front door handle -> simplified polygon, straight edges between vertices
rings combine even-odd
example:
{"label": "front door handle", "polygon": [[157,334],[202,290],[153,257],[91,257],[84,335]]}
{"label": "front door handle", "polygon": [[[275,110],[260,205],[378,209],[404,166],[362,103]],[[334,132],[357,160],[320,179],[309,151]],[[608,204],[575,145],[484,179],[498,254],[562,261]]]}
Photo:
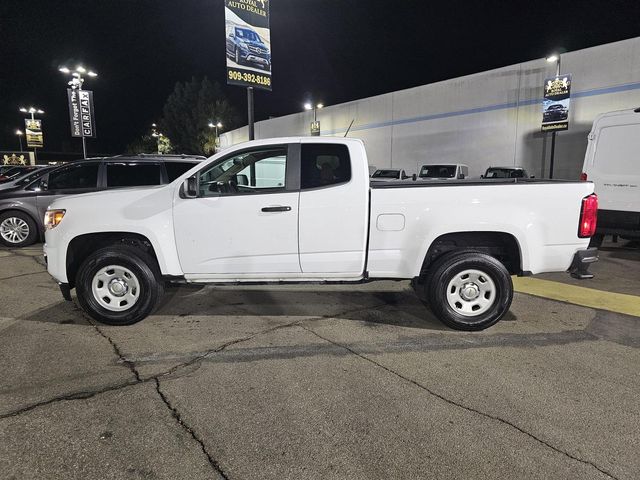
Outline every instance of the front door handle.
{"label": "front door handle", "polygon": [[291,211],[291,207],[289,206],[267,206],[269,207],[264,207],[260,210],[263,212],[280,212]]}

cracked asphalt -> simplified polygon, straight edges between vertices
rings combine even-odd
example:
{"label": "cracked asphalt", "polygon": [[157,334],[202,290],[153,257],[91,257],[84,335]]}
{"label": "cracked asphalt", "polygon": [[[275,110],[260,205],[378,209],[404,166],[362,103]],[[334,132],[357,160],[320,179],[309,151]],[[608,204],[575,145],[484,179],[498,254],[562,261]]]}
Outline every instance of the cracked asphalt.
{"label": "cracked asphalt", "polygon": [[[386,479],[390,478],[481,479],[634,479],[640,477],[640,319],[517,293],[509,315],[495,327],[477,334],[446,330],[417,300],[406,282],[382,282],[358,286],[172,287],[155,315],[132,327],[109,327],[89,321],[72,302],[64,302],[43,265],[40,245],[20,250],[0,249],[0,479],[64,478],[69,479]],[[591,287],[640,296],[640,249],[607,245]]]}

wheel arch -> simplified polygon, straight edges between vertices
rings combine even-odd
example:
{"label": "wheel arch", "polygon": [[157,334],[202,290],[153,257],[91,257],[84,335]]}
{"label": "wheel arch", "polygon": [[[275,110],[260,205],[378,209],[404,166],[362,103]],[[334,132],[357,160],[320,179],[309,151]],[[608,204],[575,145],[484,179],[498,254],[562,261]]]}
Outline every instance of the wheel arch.
{"label": "wheel arch", "polygon": [[66,273],[70,289],[75,287],[75,278],[79,268],[88,255],[97,250],[112,245],[130,245],[139,248],[147,253],[155,260],[158,267],[160,263],[153,244],[149,238],[144,235],[136,233],[112,231],[113,232],[103,232],[83,234],[75,237],[68,243],[65,257],[66,261]]}
{"label": "wheel arch", "polygon": [[431,242],[423,258],[419,273],[420,276],[424,275],[435,261],[443,255],[455,250],[476,250],[494,257],[503,264],[510,274],[523,274],[523,257],[522,246],[515,235],[506,232],[494,231],[460,231],[440,235]]}

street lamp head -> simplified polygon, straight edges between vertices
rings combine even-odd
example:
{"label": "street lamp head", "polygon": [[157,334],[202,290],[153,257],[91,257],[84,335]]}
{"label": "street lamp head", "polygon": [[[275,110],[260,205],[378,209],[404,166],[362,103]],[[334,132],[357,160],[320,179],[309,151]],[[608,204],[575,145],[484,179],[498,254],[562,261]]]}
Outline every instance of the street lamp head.
{"label": "street lamp head", "polygon": [[209,128],[213,128],[216,126],[211,122],[209,122],[208,125]]}
{"label": "street lamp head", "polygon": [[87,72],[87,75],[91,77],[96,77],[99,75],[95,72],[90,70],[90,71]]}
{"label": "street lamp head", "polygon": [[155,128],[156,127],[157,127],[156,123],[152,123],[151,126]]}
{"label": "street lamp head", "polygon": [[559,60],[559,54],[554,53],[546,57],[546,61],[551,63],[556,62]]}
{"label": "street lamp head", "polygon": [[16,135],[21,136],[23,135],[23,132],[19,129],[18,128],[15,132]]}
{"label": "street lamp head", "polygon": [[322,103],[318,103],[316,107],[318,109],[320,109],[324,107],[324,105]]}
{"label": "street lamp head", "polygon": [[304,106],[305,110],[312,110],[313,108],[312,104],[309,102],[305,103]]}
{"label": "street lamp head", "polygon": [[35,112],[39,114],[44,114],[45,112],[43,110],[39,109]]}
{"label": "street lamp head", "polygon": [[86,70],[83,66],[79,65],[78,65],[75,70],[80,73],[85,73],[86,71]]}
{"label": "street lamp head", "polygon": [[223,126],[221,122],[219,122],[215,125],[219,128],[223,128],[221,127]]}
{"label": "street lamp head", "polygon": [[24,113],[28,113],[28,111],[25,107],[21,107],[20,106],[19,111]]}
{"label": "street lamp head", "polygon": [[59,68],[59,71],[66,74],[70,73],[70,69],[68,67],[64,66]]}

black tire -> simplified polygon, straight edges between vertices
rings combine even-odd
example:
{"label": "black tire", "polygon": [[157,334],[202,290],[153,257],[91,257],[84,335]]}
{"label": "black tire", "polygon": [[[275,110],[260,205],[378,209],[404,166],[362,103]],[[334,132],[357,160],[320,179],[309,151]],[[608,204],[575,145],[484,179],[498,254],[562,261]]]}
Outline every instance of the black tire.
{"label": "black tire", "polygon": [[[483,330],[495,324],[508,312],[513,296],[513,285],[508,270],[495,258],[479,252],[452,252],[439,259],[432,265],[426,284],[429,307],[438,319],[453,329],[467,331],[476,331]],[[463,287],[456,286],[454,282],[465,282],[464,276],[467,271],[480,272],[476,281],[467,276],[469,289],[463,292]],[[465,300],[464,293],[477,293],[477,297]],[[478,314],[473,311],[477,308]]]}
{"label": "black tire", "polygon": [[[19,248],[31,245],[37,241],[39,233],[36,223],[29,214],[16,210],[13,210],[0,213],[0,232],[7,232],[6,228],[10,228],[14,225],[19,225],[22,227],[21,236],[26,233],[25,239],[13,241],[5,237],[5,234],[0,233],[0,243],[5,246],[12,248]],[[6,233],[7,237],[11,237],[9,233]],[[25,228],[27,229],[25,233]]]}
{"label": "black tire", "polygon": [[[102,323],[110,325],[131,325],[142,320],[154,311],[163,295],[164,287],[156,260],[140,248],[124,245],[115,245],[98,250],[85,259],[78,270],[76,277],[76,292],[80,306],[92,318]],[[129,272],[137,282],[138,289],[131,286],[126,289],[136,293],[137,298],[131,306],[124,306],[125,310],[119,311],[113,311],[104,307],[105,300],[99,300],[93,292],[93,280],[99,272],[109,266],[114,266]],[[131,277],[118,277],[126,281],[132,282]],[[115,308],[123,308],[121,305]]]}
{"label": "black tire", "polygon": [[602,234],[596,234],[592,236],[590,240],[589,247],[592,247],[601,248],[604,240],[604,235]]}

